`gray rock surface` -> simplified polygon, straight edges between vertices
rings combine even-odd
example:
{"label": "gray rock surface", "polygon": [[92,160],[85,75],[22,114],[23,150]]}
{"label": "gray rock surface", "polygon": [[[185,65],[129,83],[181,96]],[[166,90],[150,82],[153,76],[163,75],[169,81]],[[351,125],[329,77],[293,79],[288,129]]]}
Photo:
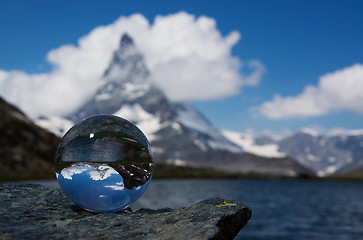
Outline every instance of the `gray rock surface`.
{"label": "gray rock surface", "polygon": [[1,184],[0,189],[0,239],[120,239],[233,239],[247,223],[251,216],[251,209],[242,204],[219,199],[209,199],[198,203],[192,206],[175,210],[169,209],[152,210],[142,209],[134,213],[130,209],[114,213],[96,214],[87,212],[79,208],[67,199],[60,189],[31,184]]}

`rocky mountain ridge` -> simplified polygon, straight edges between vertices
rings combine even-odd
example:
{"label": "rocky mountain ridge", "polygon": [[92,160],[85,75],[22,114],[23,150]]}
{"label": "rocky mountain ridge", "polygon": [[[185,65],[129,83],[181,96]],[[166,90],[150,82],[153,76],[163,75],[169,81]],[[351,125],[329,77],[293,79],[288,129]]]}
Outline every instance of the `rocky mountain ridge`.
{"label": "rocky mountain ridge", "polygon": [[54,171],[54,158],[59,139],[56,135],[52,134],[35,124],[30,120],[16,107],[8,103],[0,97],[0,132],[2,133],[0,139],[0,180],[19,179],[51,178],[55,178]]}

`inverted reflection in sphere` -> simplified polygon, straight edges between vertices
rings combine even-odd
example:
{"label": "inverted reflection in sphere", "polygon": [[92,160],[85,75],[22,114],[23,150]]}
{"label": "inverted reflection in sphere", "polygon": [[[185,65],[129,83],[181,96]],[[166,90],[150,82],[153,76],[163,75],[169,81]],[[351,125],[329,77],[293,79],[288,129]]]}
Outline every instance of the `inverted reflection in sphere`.
{"label": "inverted reflection in sphere", "polygon": [[152,177],[153,165],[150,145],[146,137],[136,126],[125,119],[110,115],[98,115],[87,118],[73,126],[63,137],[58,147],[55,162],[55,169],[58,182],[64,193],[76,204],[82,208],[94,212],[114,212],[125,208],[136,201],[145,191]]}

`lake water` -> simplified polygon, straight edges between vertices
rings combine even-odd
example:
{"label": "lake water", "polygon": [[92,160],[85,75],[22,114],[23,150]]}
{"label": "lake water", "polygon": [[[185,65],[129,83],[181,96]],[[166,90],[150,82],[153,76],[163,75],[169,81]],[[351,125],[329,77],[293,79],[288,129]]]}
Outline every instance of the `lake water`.
{"label": "lake water", "polygon": [[[148,208],[155,209],[168,207],[175,208],[188,206],[208,198],[217,197],[243,203],[252,209],[252,218],[236,239],[295,239],[299,240],[306,239],[363,239],[363,182],[333,181],[274,180],[152,180],[150,186],[142,197],[132,207],[134,211],[140,208]],[[46,181],[46,185],[56,185]]]}

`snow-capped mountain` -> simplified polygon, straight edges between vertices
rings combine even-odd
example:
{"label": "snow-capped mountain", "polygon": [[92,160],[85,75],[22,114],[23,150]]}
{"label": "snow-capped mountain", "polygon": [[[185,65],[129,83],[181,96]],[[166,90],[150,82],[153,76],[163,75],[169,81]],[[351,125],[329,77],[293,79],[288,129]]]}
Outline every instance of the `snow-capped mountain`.
{"label": "snow-capped mountain", "polygon": [[[171,103],[160,89],[156,86],[152,84],[149,78],[149,72],[145,64],[143,57],[138,51],[131,38],[126,33],[121,40],[119,49],[115,52],[109,67],[105,72],[103,79],[104,83],[97,91],[93,97],[74,114],[68,117],[74,122],[78,121],[88,116],[99,114],[112,114],[120,116],[133,122],[139,126],[151,141],[163,138],[163,129],[169,129],[168,134],[172,133],[176,136],[183,134],[195,144],[203,150],[220,149],[237,152],[242,152],[241,148],[228,140],[216,129],[195,109],[189,105],[184,103]],[[199,137],[193,136],[187,131],[181,131],[184,129],[193,129],[193,134],[199,133]]]}
{"label": "snow-capped mountain", "polygon": [[334,173],[339,169],[355,161],[363,156],[363,135],[320,135],[313,131],[306,129],[301,129],[303,130],[291,136],[286,138],[279,142],[280,151],[283,152],[297,160],[302,164],[315,170],[320,175],[325,175]]}
{"label": "snow-capped mountain", "polygon": [[274,138],[267,136],[263,136],[255,137],[249,134],[244,134],[225,131],[223,132],[226,137],[240,146],[246,151],[260,156],[275,157],[289,156],[296,160],[301,164],[315,171],[317,175],[323,176],[342,171],[352,170],[362,165],[358,163],[363,157],[363,131],[358,130],[347,132],[342,132],[326,135],[321,134],[309,128],[302,128],[300,131],[284,138]]}
{"label": "snow-capped mountain", "polygon": [[138,52],[137,48],[129,36],[126,34],[121,37],[120,47],[115,52],[112,60],[102,79],[103,84],[87,102],[75,113],[67,116],[68,120],[62,120],[58,118],[43,118],[37,121],[41,125],[56,132],[65,128],[69,122],[76,122],[88,116],[99,114],[113,114],[125,118],[134,123],[143,131],[151,143],[155,162],[165,162],[178,165],[201,166],[212,167],[237,172],[252,172],[265,174],[284,175],[293,176],[303,174],[314,174],[310,170],[291,159],[282,155],[277,155],[273,158],[243,153],[243,148],[226,137],[217,129],[199,112],[193,107],[186,103],[171,103],[164,93],[150,81],[150,74],[147,68],[142,55]]}
{"label": "snow-capped mountain", "polygon": [[239,145],[245,151],[259,156],[263,156],[273,158],[284,157],[287,155],[284,153],[279,151],[279,147],[273,139],[266,137],[255,138],[252,134],[243,134],[231,131],[223,131],[223,134],[231,141]]}

